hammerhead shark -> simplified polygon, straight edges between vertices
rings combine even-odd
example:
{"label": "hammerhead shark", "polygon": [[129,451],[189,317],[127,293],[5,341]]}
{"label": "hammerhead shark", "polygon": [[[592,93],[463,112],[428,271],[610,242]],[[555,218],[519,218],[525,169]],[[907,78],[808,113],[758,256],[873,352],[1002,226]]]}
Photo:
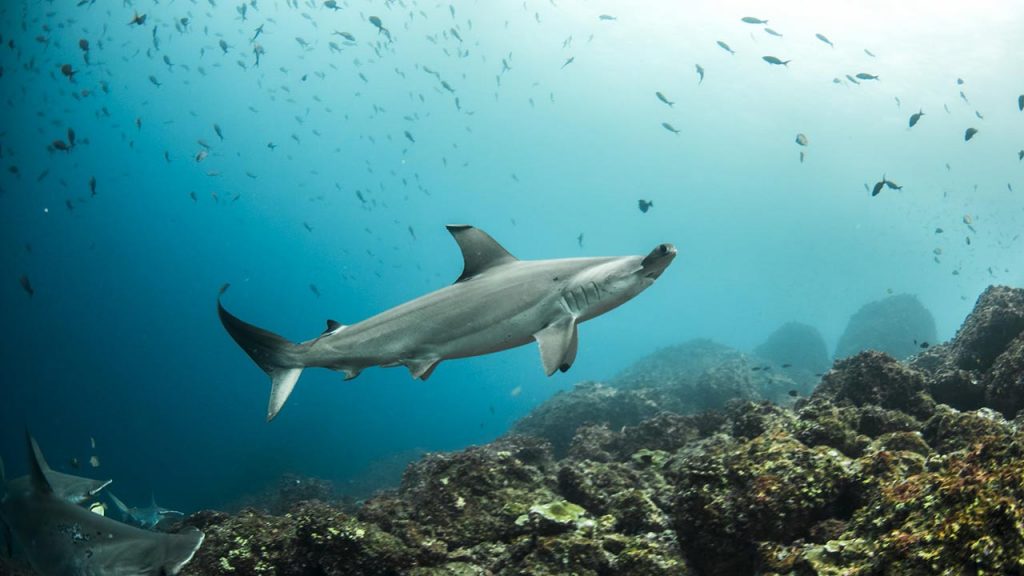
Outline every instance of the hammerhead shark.
{"label": "hammerhead shark", "polygon": [[149,576],[176,575],[192,558],[204,540],[203,533],[193,528],[178,534],[162,534],[139,529],[97,514],[80,505],[88,500],[109,483],[57,473],[49,467],[34,439],[26,433],[29,455],[30,475],[6,481],[0,464],[0,539],[5,541],[7,556],[16,550],[40,576]]}
{"label": "hammerhead shark", "polygon": [[125,522],[146,529],[158,529],[167,522],[185,516],[182,512],[166,509],[157,505],[154,495],[151,499],[151,505],[144,507],[130,507],[108,490],[106,494],[118,510]]}
{"label": "hammerhead shark", "polygon": [[272,385],[266,420],[272,420],[280,411],[305,367],[321,367],[344,372],[346,381],[356,377],[365,367],[406,365],[413,377],[426,380],[442,360],[484,355],[538,341],[545,375],[570,369],[577,355],[577,326],[628,301],[650,286],[674,259],[677,250],[670,244],[660,244],[645,256],[573,258],[545,260],[518,260],[484,231],[468,225],[448,225],[448,229],[461,249],[465,268],[454,284],[406,302],[348,327],[329,319],[325,332],[313,339],[295,344],[278,335],[245,322],[229,313],[218,298],[218,315],[227,332],[271,379]]}

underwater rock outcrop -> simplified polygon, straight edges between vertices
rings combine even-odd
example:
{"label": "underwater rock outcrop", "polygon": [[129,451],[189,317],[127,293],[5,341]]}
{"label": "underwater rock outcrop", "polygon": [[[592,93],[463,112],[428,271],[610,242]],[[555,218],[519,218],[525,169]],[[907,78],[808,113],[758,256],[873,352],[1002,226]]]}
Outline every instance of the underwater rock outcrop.
{"label": "underwater rock outcrop", "polygon": [[[1024,574],[1024,481],[1024,415],[1011,420],[1003,410],[1015,405],[1024,364],[1020,333],[1013,334],[1017,290],[991,289],[981,300],[955,341],[924,351],[909,364],[872,350],[836,362],[813,395],[782,406],[760,399],[732,400],[712,411],[679,413],[649,399],[663,393],[652,379],[628,388],[589,384],[538,410],[547,421],[557,414],[581,415],[558,430],[565,453],[556,453],[547,439],[512,434],[489,444],[447,454],[430,454],[408,466],[400,488],[371,498],[353,515],[336,505],[315,500],[294,504],[287,513],[275,516],[250,510],[234,515],[203,511],[186,521],[207,533],[207,542],[185,573],[195,575],[279,574],[542,575],[732,575],[801,576],[815,574]],[[951,369],[982,380],[979,402],[993,406],[967,410],[936,402],[931,393]],[[621,409],[629,421],[579,423],[588,409],[606,419]],[[971,351],[986,350],[988,361],[961,368],[960,359],[984,357]],[[698,374],[715,370],[705,364]]]}
{"label": "underwater rock outcrop", "polygon": [[907,294],[899,294],[866,304],[859,309],[850,319],[845,330],[838,341],[834,355],[835,359],[842,359],[866,350],[873,350],[884,352],[897,359],[905,359],[920,351],[922,344],[926,346],[936,342],[936,331],[934,318],[915,296]]}
{"label": "underwater rock outcrop", "polygon": [[778,365],[789,365],[794,373],[801,373],[801,382],[808,376],[823,372],[828,369],[831,363],[826,343],[819,331],[812,326],[796,322],[788,322],[777,329],[761,344],[753,350],[754,354]]}

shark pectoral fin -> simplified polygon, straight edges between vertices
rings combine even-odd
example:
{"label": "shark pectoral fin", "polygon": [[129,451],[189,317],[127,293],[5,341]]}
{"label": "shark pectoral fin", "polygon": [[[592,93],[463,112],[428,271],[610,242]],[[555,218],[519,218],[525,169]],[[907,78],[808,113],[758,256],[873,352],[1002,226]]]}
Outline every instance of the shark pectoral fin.
{"label": "shark pectoral fin", "polygon": [[464,259],[464,270],[455,283],[463,281],[479,274],[489,269],[510,262],[518,260],[489,235],[481,230],[470,225],[449,225],[445,227],[453,236],[460,248]]}
{"label": "shark pectoral fin", "polygon": [[283,406],[291,393],[303,369],[301,366],[294,368],[282,368],[274,370],[270,374],[272,381],[272,387],[268,405],[267,420],[269,422],[276,416]]}
{"label": "shark pectoral fin", "polygon": [[549,325],[534,335],[534,339],[538,342],[545,374],[550,377],[556,370],[567,371],[576,357],[578,339],[577,334],[577,325],[574,317],[566,316]]}
{"label": "shark pectoral fin", "polygon": [[419,358],[400,361],[409,369],[412,378],[427,380],[441,360],[440,358]]}

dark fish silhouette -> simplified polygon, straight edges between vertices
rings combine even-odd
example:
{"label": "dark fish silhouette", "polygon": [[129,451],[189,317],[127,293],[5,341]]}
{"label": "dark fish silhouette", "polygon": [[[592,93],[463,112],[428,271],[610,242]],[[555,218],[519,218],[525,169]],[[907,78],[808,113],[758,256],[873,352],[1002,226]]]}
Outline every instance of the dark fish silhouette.
{"label": "dark fish silhouette", "polygon": [[766,20],[759,19],[755,17],[748,17],[750,16],[741,18],[742,22],[750,24],[766,24],[769,22]]}
{"label": "dark fish silhouette", "polygon": [[834,44],[825,36],[823,34],[817,33],[816,32],[815,37],[821,41],[827,44],[831,47],[834,48]]}
{"label": "dark fish silhouette", "polygon": [[93,175],[89,180],[89,184],[90,194],[92,197],[96,196],[96,179]]}
{"label": "dark fish silhouette", "polygon": [[913,127],[919,122],[920,118],[924,115],[923,111],[918,111],[920,112],[912,114],[909,120],[909,127]]}
{"label": "dark fish silhouette", "polygon": [[674,102],[667,99],[667,97],[663,95],[664,94],[659,91],[655,93],[655,94],[658,99],[671,107],[674,106]]}
{"label": "dark fish silhouette", "polygon": [[878,195],[885,185],[885,180],[883,177],[883,181],[876,182],[871,191],[871,196],[873,197]]}
{"label": "dark fish silhouette", "polygon": [[34,295],[34,289],[27,275],[23,274],[19,280],[21,286],[26,293],[31,297]]}
{"label": "dark fish silhouette", "polygon": [[137,12],[135,12],[131,20],[128,24],[131,25],[136,25],[140,26],[145,24],[146,18],[146,14],[141,14],[141,15]]}
{"label": "dark fish silhouette", "polygon": [[638,206],[641,212],[646,213],[653,206],[653,202],[641,199],[638,202]]}
{"label": "dark fish silhouette", "polygon": [[777,65],[788,66],[788,64],[792,60],[786,60],[784,61],[774,56],[763,56],[762,59],[766,62],[772,65]]}
{"label": "dark fish silhouette", "polygon": [[1022,94],[1018,96],[1018,107],[1020,111],[1024,111],[1024,94]]}
{"label": "dark fish silhouette", "polygon": [[735,52],[726,42],[722,41],[716,41],[716,44],[724,50],[728,52],[733,55],[735,55]]}
{"label": "dark fish silhouette", "polygon": [[606,14],[602,14],[600,15],[599,16],[599,20],[606,21],[613,21],[618,19],[614,16]]}
{"label": "dark fish silhouette", "polygon": [[874,75],[867,73],[862,72],[857,74],[856,75],[857,78],[863,80],[877,80],[880,78],[876,75]]}
{"label": "dark fish silhouette", "polygon": [[317,286],[316,285],[311,283],[309,286],[310,291],[317,297],[319,298],[321,294]]}
{"label": "dark fish silhouette", "polygon": [[699,84],[702,84],[704,78],[705,72],[704,68],[699,64],[696,64],[696,71],[699,76]]}
{"label": "dark fish silhouette", "polygon": [[667,122],[663,122],[662,127],[671,132],[675,134],[679,134],[681,131],[677,129]]}
{"label": "dark fish silhouette", "polygon": [[964,140],[966,141],[970,141],[978,132],[979,131],[975,128],[971,127],[965,131]]}
{"label": "dark fish silhouette", "polygon": [[780,33],[771,28],[765,28],[764,30],[767,34],[778,37],[783,37],[783,34]]}

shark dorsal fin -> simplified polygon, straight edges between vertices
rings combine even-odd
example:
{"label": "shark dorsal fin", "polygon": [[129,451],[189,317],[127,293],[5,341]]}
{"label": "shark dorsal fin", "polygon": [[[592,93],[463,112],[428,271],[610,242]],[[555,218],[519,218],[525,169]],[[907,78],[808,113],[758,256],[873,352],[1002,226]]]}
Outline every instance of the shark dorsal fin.
{"label": "shark dorsal fin", "polygon": [[53,494],[53,489],[48,477],[50,469],[41,452],[38,445],[33,437],[26,430],[26,437],[29,449],[29,459],[30,479],[34,490],[39,493],[44,494]]}
{"label": "shark dorsal fin", "polygon": [[332,319],[328,319],[326,322],[326,328],[322,334],[328,334],[333,332],[345,326],[341,323]]}
{"label": "shark dorsal fin", "polygon": [[469,225],[450,225],[446,226],[460,247],[464,260],[464,269],[456,283],[469,279],[491,268],[516,261],[516,258],[484,231]]}

